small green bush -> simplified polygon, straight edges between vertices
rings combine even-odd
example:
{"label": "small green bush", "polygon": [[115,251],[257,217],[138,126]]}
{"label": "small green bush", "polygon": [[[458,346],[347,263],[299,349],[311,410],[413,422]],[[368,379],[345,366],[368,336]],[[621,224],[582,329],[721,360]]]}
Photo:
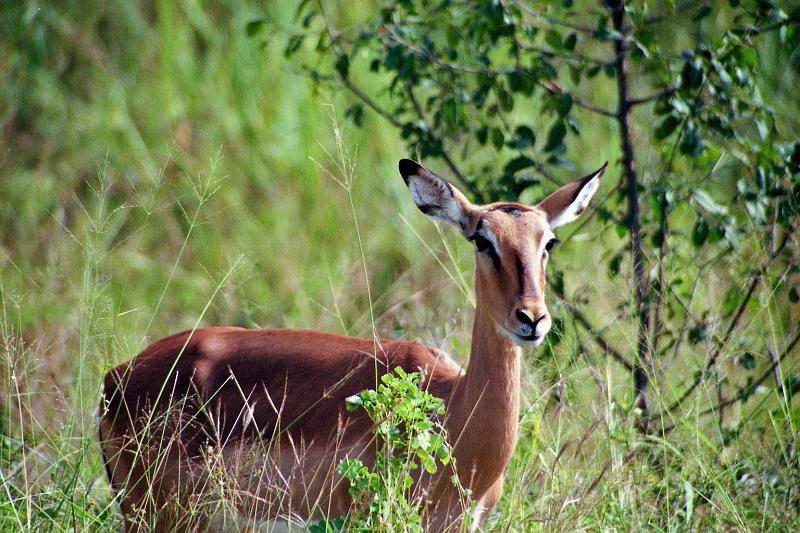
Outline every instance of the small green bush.
{"label": "small green bush", "polygon": [[349,531],[374,531],[423,532],[421,495],[414,493],[414,473],[421,465],[428,474],[435,474],[438,470],[437,459],[445,466],[453,460],[445,429],[438,419],[445,412],[444,401],[419,388],[420,376],[416,373],[407,373],[399,366],[394,372],[383,375],[376,390],[366,390],[347,399],[347,409],[351,412],[363,407],[375,424],[373,429],[377,451],[374,465],[365,465],[360,458],[348,458],[341,462],[337,471],[350,483],[349,492],[354,501],[354,509],[347,519],[317,524],[311,531],[320,533],[345,529]]}

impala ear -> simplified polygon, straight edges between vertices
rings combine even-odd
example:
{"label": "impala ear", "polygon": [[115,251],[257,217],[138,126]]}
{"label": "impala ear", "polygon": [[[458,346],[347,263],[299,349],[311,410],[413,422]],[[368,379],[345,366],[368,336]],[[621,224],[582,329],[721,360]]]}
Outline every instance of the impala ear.
{"label": "impala ear", "polygon": [[475,211],[475,206],[469,202],[466,197],[446,180],[416,162],[409,159],[400,159],[399,164],[399,170],[408,188],[417,207],[424,213],[430,217],[456,226],[466,236],[471,225],[472,216]]}
{"label": "impala ear", "polygon": [[600,179],[604,173],[608,163],[606,162],[596,171],[578,180],[569,183],[561,187],[538,204],[538,208],[545,212],[552,230],[575,220],[586,208],[599,186]]}

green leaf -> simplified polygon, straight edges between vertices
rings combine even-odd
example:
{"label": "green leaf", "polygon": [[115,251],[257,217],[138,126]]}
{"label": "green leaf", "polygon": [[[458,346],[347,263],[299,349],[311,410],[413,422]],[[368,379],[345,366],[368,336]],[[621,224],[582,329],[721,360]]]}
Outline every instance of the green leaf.
{"label": "green leaf", "polygon": [[690,113],[690,109],[688,104],[680,98],[674,98],[671,103],[674,110],[683,115],[686,115]]}
{"label": "green leaf", "polygon": [[363,405],[363,401],[360,395],[353,395],[345,399],[345,404],[347,411],[352,412],[356,410]]}
{"label": "green leaf", "polygon": [[692,196],[704,209],[710,213],[718,215],[728,215],[728,210],[726,207],[719,204],[707,193],[699,188],[692,191]]}
{"label": "green leaf", "polygon": [[685,130],[682,136],[679,147],[681,152],[691,157],[698,157],[703,152],[704,148],[699,129],[694,126],[691,123]]}
{"label": "green leaf", "polygon": [[457,27],[453,25],[448,25],[446,29],[446,40],[449,46],[453,47],[457,46],[461,39],[461,35]]}
{"label": "green leaf", "polygon": [[532,94],[535,87],[535,80],[532,74],[526,71],[524,72],[519,72],[515,71],[508,74],[507,78],[509,90],[513,92],[521,93],[527,96]]}
{"label": "green leaf", "polygon": [[429,454],[425,453],[424,455],[419,458],[421,462],[426,471],[430,474],[434,474],[437,472],[437,468],[436,463],[434,457]]}
{"label": "green leaf", "polygon": [[783,383],[786,395],[790,399],[796,394],[800,391],[800,374],[796,373],[792,373],[787,377],[785,378]]}
{"label": "green leaf", "polygon": [[617,252],[612,258],[609,262],[609,270],[612,276],[616,276],[619,274],[622,260],[624,255],[620,252]]}
{"label": "green leaf", "polygon": [[305,37],[303,34],[295,34],[290,37],[287,43],[286,47],[284,51],[284,56],[288,58],[295,54],[301,46]]}
{"label": "green leaf", "polygon": [[497,127],[493,127],[490,134],[491,141],[496,150],[500,150],[504,143],[504,135],[502,131]]}
{"label": "green leaf", "polygon": [[766,140],[769,134],[769,128],[765,122],[765,121],[759,119],[755,121],[756,123],[758,133],[761,140]]}
{"label": "green leaf", "polygon": [[488,126],[484,125],[475,132],[476,138],[481,145],[485,145],[488,139],[488,133],[489,131]]}
{"label": "green leaf", "polygon": [[746,352],[738,358],[739,363],[747,370],[751,370],[755,368],[756,364],[756,360],[754,355],[750,352]]}
{"label": "green leaf", "polygon": [[564,46],[564,44],[561,35],[555,30],[551,29],[546,32],[544,38],[546,43],[555,50],[561,50]]}
{"label": "green leaf", "polygon": [[673,115],[668,115],[655,129],[654,135],[657,140],[662,140],[666,138],[671,135],[681,122],[679,118]]}
{"label": "green leaf", "polygon": [[351,120],[357,127],[362,127],[365,114],[363,104],[354,104],[347,108],[345,112],[345,116]]}
{"label": "green leaf", "polygon": [[759,62],[758,55],[755,49],[746,46],[738,47],[738,53],[747,66],[751,68],[756,68]]}
{"label": "green leaf", "polygon": [[707,239],[709,234],[709,227],[707,222],[701,217],[699,217],[694,226],[692,232],[692,242],[695,247],[699,247],[703,245]]}
{"label": "green leaf", "polygon": [[704,5],[698,12],[695,16],[693,20],[698,21],[708,16],[712,11],[712,7],[709,5]]}
{"label": "green leaf", "polygon": [[535,161],[529,158],[524,156],[520,156],[508,162],[504,168],[504,173],[508,175],[513,175],[523,169],[531,167],[535,165]]}
{"label": "green leaf", "polygon": [[575,65],[569,65],[570,78],[573,84],[577,85],[580,84],[581,78],[583,71],[583,67]]}
{"label": "green leaf", "polygon": [[530,127],[523,125],[516,127],[515,133],[515,137],[510,141],[509,145],[513,148],[520,150],[533,146],[536,140],[534,132]]}
{"label": "green leaf", "polygon": [[690,344],[694,345],[706,339],[708,334],[706,327],[702,324],[693,327],[689,329],[688,335],[688,339]]}
{"label": "green leaf", "polygon": [[496,87],[495,89],[500,107],[502,111],[507,112],[512,111],[514,104],[514,100],[512,95],[507,91],[500,87]]}
{"label": "green leaf", "polygon": [[347,55],[339,55],[334,66],[337,72],[338,72],[342,79],[347,79],[349,74],[350,61]]}
{"label": "green leaf", "polygon": [[557,106],[557,111],[562,117],[568,114],[571,109],[573,105],[573,99],[570,93],[563,93],[558,97]]}
{"label": "green leaf", "polygon": [[574,32],[565,39],[563,45],[564,49],[571,52],[575,49],[577,42],[577,36]]}
{"label": "green leaf", "polygon": [[466,123],[466,113],[463,102],[462,102],[452,98],[445,101],[442,105],[442,114],[448,127],[452,130],[460,129]]}
{"label": "green leaf", "polygon": [[702,62],[698,59],[694,59],[686,62],[681,72],[682,84],[684,88],[694,89],[699,88],[703,82],[705,77],[702,68]]}
{"label": "green leaf", "polygon": [[558,121],[549,129],[545,151],[549,152],[553,151],[562,146],[564,138],[566,134],[566,127],[563,121]]}
{"label": "green leaf", "polygon": [[259,18],[251,21],[246,24],[245,30],[248,37],[253,37],[258,36],[269,21],[265,18]]}

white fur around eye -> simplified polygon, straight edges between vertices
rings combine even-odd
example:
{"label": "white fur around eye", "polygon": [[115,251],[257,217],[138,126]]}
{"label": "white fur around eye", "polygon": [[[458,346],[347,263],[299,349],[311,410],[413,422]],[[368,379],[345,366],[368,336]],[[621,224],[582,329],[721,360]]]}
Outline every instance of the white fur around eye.
{"label": "white fur around eye", "polygon": [[545,252],[547,243],[551,241],[551,240],[555,238],[555,234],[551,231],[545,230],[539,243],[538,252],[539,257],[543,256]]}
{"label": "white fur around eye", "polygon": [[489,241],[492,245],[495,251],[499,250],[496,238],[490,227],[489,228],[485,223],[481,229],[480,234]]}

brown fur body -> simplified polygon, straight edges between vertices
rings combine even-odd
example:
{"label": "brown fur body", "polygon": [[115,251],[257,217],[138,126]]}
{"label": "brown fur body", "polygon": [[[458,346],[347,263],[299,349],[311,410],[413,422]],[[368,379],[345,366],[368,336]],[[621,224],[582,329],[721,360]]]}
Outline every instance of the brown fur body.
{"label": "brown fur body", "polygon": [[[382,341],[376,347],[373,341],[328,333],[293,330],[225,328],[207,328],[176,334],[154,343],[134,359],[111,370],[105,377],[101,437],[110,478],[116,490],[127,487],[123,508],[128,515],[152,505],[161,509],[185,485],[195,491],[206,479],[196,473],[203,470],[203,454],[209,447],[237,451],[235,461],[246,462],[257,458],[238,454],[255,442],[268,443],[269,467],[281,469],[284,476],[304,479],[294,488],[266,479],[259,482],[284,494],[263,505],[271,518],[288,512],[306,519],[346,513],[350,501],[334,468],[344,457],[358,455],[367,462],[374,456],[369,446],[371,423],[362,410],[350,413],[345,411],[345,398],[375,386],[377,378],[396,367],[425,374],[425,387],[437,397],[448,398],[459,371],[441,353],[416,341]],[[134,437],[150,416],[151,432]],[[142,449],[142,443],[158,442],[155,450]],[[173,457],[180,466],[167,467],[167,457]],[[131,483],[130,474],[142,478],[139,483]],[[334,489],[330,500],[322,493],[327,489]],[[159,483],[156,491],[152,491],[155,478]]]}

